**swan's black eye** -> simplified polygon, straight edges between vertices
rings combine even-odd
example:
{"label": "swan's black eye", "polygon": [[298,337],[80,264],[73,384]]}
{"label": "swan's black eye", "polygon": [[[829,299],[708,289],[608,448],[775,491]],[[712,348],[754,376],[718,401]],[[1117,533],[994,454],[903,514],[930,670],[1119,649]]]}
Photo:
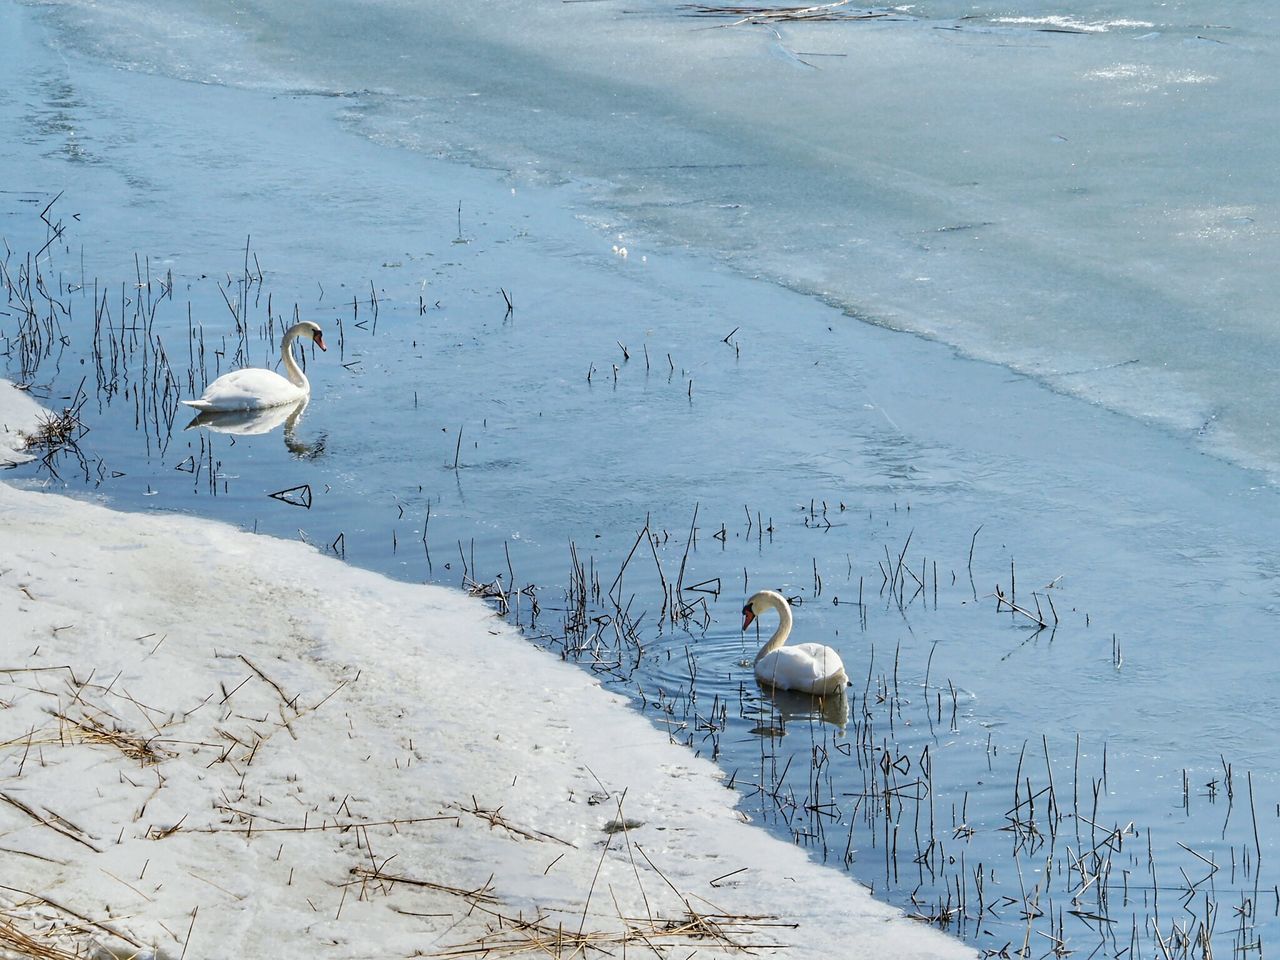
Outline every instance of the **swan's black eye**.
{"label": "swan's black eye", "polygon": [[755,615],[750,604],[746,604],[748,605],[744,605],[742,612],[745,615],[750,614]]}

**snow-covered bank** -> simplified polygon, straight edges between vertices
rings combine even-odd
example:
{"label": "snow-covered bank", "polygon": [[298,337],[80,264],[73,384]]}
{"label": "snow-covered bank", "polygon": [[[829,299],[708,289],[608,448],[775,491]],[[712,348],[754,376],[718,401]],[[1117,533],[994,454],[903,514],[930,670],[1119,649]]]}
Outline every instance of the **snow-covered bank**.
{"label": "snow-covered bank", "polygon": [[26,462],[34,457],[26,451],[25,435],[32,433],[47,413],[27,392],[19,389],[8,381],[0,380],[0,468]]}
{"label": "snow-covered bank", "polygon": [[[543,937],[553,955],[573,955],[578,936],[620,953],[623,930],[630,930],[629,952],[684,943],[681,955],[719,956],[780,943],[787,957],[960,957],[972,951],[871,898],[864,888],[742,821],[715,768],[678,747],[584,673],[529,645],[478,601],[446,588],[398,583],[321,555],[308,547],[186,517],[129,514],[0,484],[0,608],[4,654],[0,675],[0,955],[23,934],[70,951],[94,941],[120,955],[334,957],[452,954],[484,940],[502,956]],[[0,421],[27,431],[36,424],[5,391]]]}

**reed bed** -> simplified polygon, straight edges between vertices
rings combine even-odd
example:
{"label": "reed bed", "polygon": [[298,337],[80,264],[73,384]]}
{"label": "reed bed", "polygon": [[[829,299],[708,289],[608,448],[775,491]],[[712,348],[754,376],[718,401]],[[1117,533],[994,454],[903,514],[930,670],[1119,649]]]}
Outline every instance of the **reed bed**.
{"label": "reed bed", "polygon": [[[758,747],[755,771],[735,770],[729,778],[753,818],[780,827],[821,861],[842,863],[867,880],[866,863],[880,864],[872,887],[904,900],[909,915],[976,943],[984,957],[1138,956],[1153,948],[1157,957],[1204,960],[1225,947],[1242,960],[1261,951],[1253,926],[1260,883],[1261,841],[1250,831],[1231,848],[1230,858],[1239,871],[1231,885],[1223,885],[1218,854],[1179,844],[1200,871],[1181,864],[1168,875],[1157,869],[1152,826],[1108,813],[1107,748],[1102,744],[1100,767],[1088,772],[1078,737],[1063,758],[1045,736],[1008,756],[987,738],[986,763],[1009,792],[999,819],[974,818],[972,790],[950,799],[938,778],[938,765],[950,762],[941,739],[964,731],[956,685],[924,675],[905,679],[901,642],[884,651],[869,636],[865,677],[835,702],[760,691],[745,661],[735,697],[700,690],[700,661],[694,650],[711,623],[710,606],[723,590],[726,576],[690,577],[692,569],[706,570],[697,551],[698,509],[685,533],[674,536],[649,519],[612,571],[571,542],[564,599],[543,609],[559,615],[559,630],[539,632],[537,640],[632,691],[638,704],[672,739],[696,752],[720,759],[724,738],[752,736]],[[878,603],[902,616],[930,614],[953,591],[961,591],[995,614],[1028,624],[1029,630],[1003,661],[1066,625],[1052,597],[1057,581],[1032,591],[1019,587],[1017,567],[1010,561],[1007,580],[983,596],[973,580],[975,531],[965,577],[920,554],[913,529],[878,560]],[[646,686],[644,661],[657,633],[669,650],[674,637],[683,637],[685,681],[677,686]],[[844,504],[834,508],[814,499],[800,515],[800,527],[824,534],[843,524]],[[857,600],[828,597],[833,606],[853,605],[857,628],[865,634],[872,602],[864,575],[856,578]],[[777,526],[748,508],[736,538],[764,542]],[[810,590],[790,598],[795,606],[827,598],[828,584],[815,558]],[[1211,804],[1235,781],[1225,759],[1222,777],[1205,785]],[[539,925],[533,943],[556,943],[557,928]],[[1234,897],[1237,925],[1228,930],[1219,919]],[[1162,892],[1182,913],[1174,918],[1160,910]],[[730,526],[721,521],[711,542],[726,542]],[[1183,799],[1189,808],[1193,791],[1184,773]],[[749,593],[750,572],[742,572],[741,592]],[[849,790],[850,769],[861,788]]]}

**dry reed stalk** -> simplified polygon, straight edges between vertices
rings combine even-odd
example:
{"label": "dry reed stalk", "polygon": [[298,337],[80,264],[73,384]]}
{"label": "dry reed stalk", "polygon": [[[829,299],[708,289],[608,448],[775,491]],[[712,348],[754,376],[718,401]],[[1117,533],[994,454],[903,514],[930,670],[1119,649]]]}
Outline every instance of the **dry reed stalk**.
{"label": "dry reed stalk", "polygon": [[436,952],[432,956],[443,958],[490,956],[507,957],[534,953],[556,958],[588,957],[592,955],[615,956],[617,948],[647,947],[655,956],[666,957],[676,946],[696,949],[709,945],[732,953],[754,953],[761,950],[785,949],[788,944],[776,942],[748,942],[743,939],[764,929],[780,927],[794,930],[798,924],[780,922],[775,917],[697,912],[685,902],[686,911],[678,916],[638,918],[619,916],[623,928],[612,931],[566,929],[564,923],[542,918],[531,920],[479,907],[495,919],[487,932],[474,939]]}
{"label": "dry reed stalk", "polygon": [[347,882],[347,885],[362,883],[375,882],[393,885],[400,884],[445,893],[459,898],[475,906],[486,903],[497,903],[499,899],[493,894],[492,877],[479,887],[471,889],[461,888],[412,877],[386,873],[376,868],[371,868],[361,865],[352,868],[350,872],[355,879]]}
{"label": "dry reed stalk", "polygon": [[11,951],[18,957],[36,960],[79,960],[85,955],[78,946],[72,952],[51,941],[54,935],[64,933],[53,929],[44,932],[38,931],[27,932],[19,928],[12,918],[0,915],[0,951],[8,955]]}
{"label": "dry reed stalk", "polygon": [[127,731],[109,728],[93,717],[73,718],[63,713],[57,713],[53,715],[79,732],[79,742],[95,744],[107,744],[115,747],[126,756],[144,765],[157,764],[176,755],[156,749],[155,738],[144,738]]}
{"label": "dry reed stalk", "polygon": [[466,807],[459,804],[451,804],[452,807],[474,816],[489,823],[491,827],[501,827],[509,833],[529,839],[541,842],[549,841],[572,847],[576,845],[546,832],[523,828],[515,825],[501,815],[501,808],[490,810],[481,808],[473,796],[471,808]]}
{"label": "dry reed stalk", "polygon": [[1048,628],[1048,623],[1038,610],[1034,613],[1023,607],[1016,604],[1011,596],[1005,594],[1000,586],[996,585],[993,596],[997,599],[997,613],[1001,610],[1002,606],[1007,606],[1013,612],[1023,615],[1041,628]]}
{"label": "dry reed stalk", "polygon": [[96,853],[103,853],[102,849],[84,837],[88,835],[74,824],[46,808],[49,817],[45,817],[28,805],[5,792],[0,790],[0,799],[24,813],[42,825],[59,833],[74,841],[92,849]]}
{"label": "dry reed stalk", "polygon": [[[4,944],[6,935],[15,932],[32,939],[31,934],[14,928],[13,920],[30,920],[29,914],[21,911],[38,904],[64,916],[52,922],[46,917],[49,929],[43,942],[44,948],[56,952],[31,954],[35,956],[51,958],[97,956],[105,952],[99,939],[103,935],[124,943],[140,952],[145,949],[144,945],[126,933],[39,894],[0,883],[0,888],[22,898],[16,903],[0,904],[0,944]],[[88,944],[77,944],[75,953],[57,952],[61,949],[48,942],[56,929],[59,934],[69,934],[86,940]],[[134,954],[128,950],[109,953],[113,956]],[[90,946],[87,951],[78,948],[85,945]]]}
{"label": "dry reed stalk", "polygon": [[[225,833],[236,833],[248,835],[272,833],[297,833],[366,831],[368,827],[387,826],[396,832],[402,826],[439,821],[459,822],[457,816],[408,817],[366,821],[360,820],[330,820],[326,818],[316,825],[308,822],[301,825],[259,826],[255,823],[250,823],[245,826],[222,826],[184,827],[181,821],[167,828],[151,827],[146,839],[160,840],[179,832],[206,834]],[[236,816],[247,817],[243,812],[231,810]]]}
{"label": "dry reed stalk", "polygon": [[79,418],[79,406],[65,408],[59,413],[50,412],[42,414],[34,431],[23,437],[27,449],[42,448],[48,450],[53,450],[76,443],[88,430]]}

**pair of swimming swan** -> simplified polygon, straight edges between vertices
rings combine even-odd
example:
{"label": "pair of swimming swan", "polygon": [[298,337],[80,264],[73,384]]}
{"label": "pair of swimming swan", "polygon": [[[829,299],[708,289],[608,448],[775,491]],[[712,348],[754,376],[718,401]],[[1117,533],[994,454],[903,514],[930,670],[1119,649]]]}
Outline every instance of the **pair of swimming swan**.
{"label": "pair of swimming swan", "polygon": [[759,682],[775,688],[825,696],[841,691],[849,682],[840,656],[833,648],[817,643],[805,643],[785,646],[793,624],[790,605],[782,595],[773,591],[765,590],[755,593],[743,608],[743,631],[747,629],[756,618],[769,609],[776,610],[779,616],[779,625],[771,637],[760,649],[755,658],[754,671]]}
{"label": "pair of swimming swan", "polygon": [[[760,649],[755,659],[754,672],[759,681],[772,687],[817,695],[829,695],[843,688],[848,683],[841,657],[830,647],[815,642],[785,646],[793,625],[790,605],[780,593],[764,590],[752,596],[743,609],[743,630],[768,609],[777,610],[779,624],[773,635]],[[302,321],[289,328],[282,337],[281,356],[287,378],[263,368],[245,368],[225,374],[209,384],[200,399],[181,401],[203,413],[236,412],[271,409],[304,401],[310,394],[310,383],[294,359],[291,347],[294,340],[307,337],[322,350],[326,350],[321,328],[312,321]]]}
{"label": "pair of swimming swan", "polygon": [[208,385],[201,397],[195,400],[182,400],[184,404],[204,412],[221,412],[263,410],[296,403],[309,397],[311,388],[308,379],[295,361],[291,347],[294,340],[307,337],[323,351],[327,350],[321,329],[315,322],[301,321],[286,330],[281,343],[281,357],[287,377],[263,368],[245,368],[225,374]]}

